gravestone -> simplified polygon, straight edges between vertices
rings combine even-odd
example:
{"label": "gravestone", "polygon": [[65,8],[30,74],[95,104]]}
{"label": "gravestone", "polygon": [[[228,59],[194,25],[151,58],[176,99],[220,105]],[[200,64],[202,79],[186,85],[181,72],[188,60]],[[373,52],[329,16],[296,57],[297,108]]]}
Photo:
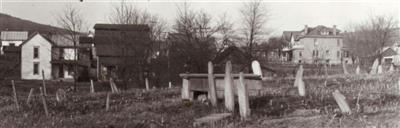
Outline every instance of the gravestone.
{"label": "gravestone", "polygon": [[344,74],[348,74],[347,68],[345,63],[342,63]]}
{"label": "gravestone", "polygon": [[237,92],[238,96],[239,108],[240,115],[242,118],[246,118],[250,116],[250,110],[249,103],[248,92],[247,85],[245,85],[244,81],[244,77],[243,72],[240,72],[239,79],[239,85],[237,85]]}
{"label": "gravestone", "polygon": [[358,75],[360,74],[360,67],[361,66],[357,65],[356,72],[357,76]]}
{"label": "gravestone", "polygon": [[232,70],[232,66],[230,61],[227,61],[226,64],[225,73],[225,77],[224,94],[225,106],[228,111],[233,112],[234,110],[234,100],[235,102],[234,95],[233,83]]}
{"label": "gravestone", "polygon": [[379,65],[377,69],[377,74],[382,74],[383,72],[382,65]]}
{"label": "gravestone", "polygon": [[172,83],[170,81],[169,83],[169,87],[171,90],[172,86]]}
{"label": "gravestone", "polygon": [[90,88],[90,93],[94,93],[95,91],[94,90],[94,86],[92,78],[90,81],[91,85]]}
{"label": "gravestone", "polygon": [[150,90],[149,82],[147,76],[145,79],[145,84],[147,92],[149,90]]}
{"label": "gravestone", "polygon": [[374,60],[372,67],[371,68],[370,74],[376,74],[377,72],[378,67],[379,63],[378,57],[376,60],[375,58],[375,62]]}
{"label": "gravestone", "polygon": [[66,98],[66,92],[62,89],[58,89],[56,92],[56,98],[57,102],[60,102],[65,100]]}
{"label": "gravestone", "polygon": [[351,110],[348,104],[344,95],[342,94],[337,90],[336,90],[332,93],[333,95],[333,96],[339,107],[342,112],[342,113],[346,113],[351,114]]}
{"label": "gravestone", "polygon": [[213,71],[213,66],[211,61],[209,62],[208,63],[208,78],[209,90],[208,92],[212,106],[215,106],[213,107],[217,106],[217,96],[216,87]]}
{"label": "gravestone", "polygon": [[389,70],[390,73],[394,72],[394,65],[392,63],[389,69]]}
{"label": "gravestone", "polygon": [[189,90],[190,86],[190,81],[187,79],[183,79],[182,84],[182,94],[181,92],[182,96],[182,99],[186,99],[193,100],[191,96],[190,95],[190,88]]}
{"label": "gravestone", "polygon": [[300,65],[299,68],[296,73],[295,79],[294,86],[297,87],[299,83],[303,76],[303,72],[304,70],[302,65]]}
{"label": "gravestone", "polygon": [[296,87],[298,87],[299,95],[301,96],[305,96],[306,95],[304,82],[302,78],[301,80],[300,78],[298,86]]}
{"label": "gravestone", "polygon": [[261,67],[259,62],[257,60],[253,60],[255,61],[252,61],[252,66],[253,74],[260,75],[262,77],[263,74],[262,73]]}

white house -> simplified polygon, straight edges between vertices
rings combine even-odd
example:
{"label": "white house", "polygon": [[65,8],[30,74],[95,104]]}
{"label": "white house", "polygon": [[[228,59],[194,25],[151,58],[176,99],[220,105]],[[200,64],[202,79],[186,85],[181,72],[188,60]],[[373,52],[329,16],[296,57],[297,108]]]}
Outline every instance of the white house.
{"label": "white house", "polygon": [[51,72],[52,67],[51,62],[52,56],[51,52],[53,43],[49,40],[40,34],[38,33],[34,33],[25,41],[21,44],[21,79],[29,79],[33,80],[35,79],[37,80],[42,79],[42,69],[44,72],[45,79],[51,79]]}
{"label": "white house", "polygon": [[27,41],[28,36],[28,32],[26,31],[2,31],[1,34],[0,39],[1,41],[0,54],[2,54],[4,53],[3,48],[6,46],[18,46],[22,44],[26,39]]}

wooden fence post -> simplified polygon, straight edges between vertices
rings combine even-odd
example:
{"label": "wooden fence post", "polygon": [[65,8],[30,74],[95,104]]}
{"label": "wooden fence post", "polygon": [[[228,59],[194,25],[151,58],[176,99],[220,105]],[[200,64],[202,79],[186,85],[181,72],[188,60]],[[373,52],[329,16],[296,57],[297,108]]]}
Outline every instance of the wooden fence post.
{"label": "wooden fence post", "polygon": [[244,77],[243,72],[240,72],[239,79],[239,85],[237,85],[238,95],[239,108],[240,114],[242,118],[248,118],[246,117],[250,116],[249,100],[248,97],[248,91],[244,81]]}
{"label": "wooden fence post", "polygon": [[44,70],[42,70],[42,75],[43,89],[44,95],[47,96],[47,92],[46,88],[45,79]]}
{"label": "wooden fence post", "polygon": [[13,95],[16,109],[17,109],[18,112],[20,107],[19,106],[16,90],[14,80],[11,80],[13,91]]}
{"label": "wooden fence post", "polygon": [[226,62],[225,75],[225,81],[224,94],[225,106],[229,112],[230,111],[233,112],[234,110],[234,93],[233,84],[233,80],[231,72],[232,70],[232,66],[230,61],[228,61]]}
{"label": "wooden fence post", "polygon": [[46,101],[43,89],[40,87],[40,96],[42,100],[43,105],[45,112],[46,116],[50,115],[49,114]]}
{"label": "wooden fence post", "polygon": [[110,95],[107,91],[106,104],[106,111],[109,111],[110,103],[109,104],[110,100],[109,102],[110,98]]}
{"label": "wooden fence post", "polygon": [[345,113],[351,114],[351,110],[347,102],[346,101],[345,96],[343,96],[338,90],[334,90],[336,91],[332,93],[334,98],[342,112]]}
{"label": "wooden fence post", "polygon": [[208,63],[208,78],[209,90],[209,94],[208,92],[212,106],[215,106],[213,107],[217,106],[217,95],[215,83],[213,72],[213,66],[211,61],[209,62]]}
{"label": "wooden fence post", "polygon": [[90,81],[91,85],[90,88],[90,93],[94,93],[95,92],[94,89],[94,84],[92,78]]}
{"label": "wooden fence post", "polygon": [[34,88],[31,88],[27,99],[26,104],[29,105],[30,103],[31,98],[33,94]]}

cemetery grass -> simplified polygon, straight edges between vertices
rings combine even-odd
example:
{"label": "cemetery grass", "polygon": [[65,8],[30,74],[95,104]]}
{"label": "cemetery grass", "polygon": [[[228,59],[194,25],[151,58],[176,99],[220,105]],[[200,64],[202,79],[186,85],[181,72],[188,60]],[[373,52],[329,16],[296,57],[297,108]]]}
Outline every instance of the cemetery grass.
{"label": "cemetery grass", "polygon": [[[399,74],[386,74],[377,76],[358,76],[350,75],[326,79],[305,79],[306,97],[299,97],[297,91],[293,86],[293,80],[287,79],[279,79],[264,81],[263,88],[258,97],[250,97],[251,116],[246,119],[241,119],[237,111],[230,117],[218,123],[216,127],[228,127],[232,128],[239,127],[259,128],[268,127],[302,127],[306,128],[313,127],[399,127],[400,114],[399,116],[400,91],[398,85]],[[195,119],[214,113],[227,112],[224,108],[223,101],[219,101],[219,107],[212,107],[205,103],[196,100],[192,102],[180,100],[180,88],[164,89],[158,89],[147,91],[140,89],[132,89],[116,94],[110,94],[110,111],[105,111],[107,90],[95,85],[96,94],[89,94],[89,83],[81,83],[77,92],[68,92],[65,101],[57,102],[55,98],[55,91],[59,88],[66,88],[58,83],[48,83],[48,95],[46,99],[49,110],[49,117],[44,114],[43,105],[39,97],[39,92],[36,88],[30,105],[25,104],[31,87],[37,87],[31,82],[16,82],[18,101],[21,106],[19,112],[14,107],[11,85],[6,84],[0,86],[0,127],[32,127],[36,128],[49,127],[101,127],[128,128],[132,127],[179,128],[193,127],[193,123]],[[337,89],[344,95],[352,111],[352,115],[342,114],[332,96],[332,92]],[[61,83],[67,85],[72,83]]]}

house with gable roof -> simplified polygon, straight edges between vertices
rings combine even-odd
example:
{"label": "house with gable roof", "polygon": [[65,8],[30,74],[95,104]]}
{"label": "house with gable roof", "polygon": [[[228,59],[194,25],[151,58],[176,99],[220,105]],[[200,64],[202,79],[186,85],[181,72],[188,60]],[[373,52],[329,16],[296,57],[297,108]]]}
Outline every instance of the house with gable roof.
{"label": "house with gable roof", "polygon": [[284,31],[282,37],[286,41],[288,42],[289,46],[284,48],[283,50],[285,53],[286,60],[296,63],[318,63],[339,64],[343,62],[346,63],[352,63],[347,49],[343,41],[343,36],[340,32],[340,30],[336,28],[336,24],[332,27],[328,27],[321,25],[314,27],[308,27],[306,24],[303,30],[297,31]]}

